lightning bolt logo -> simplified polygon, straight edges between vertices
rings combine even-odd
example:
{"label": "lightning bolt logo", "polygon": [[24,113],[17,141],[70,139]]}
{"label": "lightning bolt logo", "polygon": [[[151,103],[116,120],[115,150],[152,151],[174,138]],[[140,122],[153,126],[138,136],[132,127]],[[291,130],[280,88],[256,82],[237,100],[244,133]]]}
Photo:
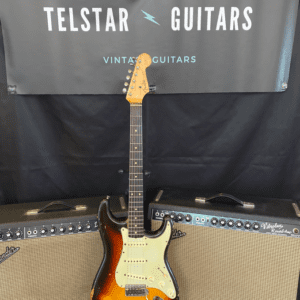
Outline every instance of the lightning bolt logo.
{"label": "lightning bolt logo", "polygon": [[156,18],[154,17],[146,12],[145,13],[142,9],[141,11],[146,15],[144,18],[150,21],[159,25],[161,25],[154,20]]}

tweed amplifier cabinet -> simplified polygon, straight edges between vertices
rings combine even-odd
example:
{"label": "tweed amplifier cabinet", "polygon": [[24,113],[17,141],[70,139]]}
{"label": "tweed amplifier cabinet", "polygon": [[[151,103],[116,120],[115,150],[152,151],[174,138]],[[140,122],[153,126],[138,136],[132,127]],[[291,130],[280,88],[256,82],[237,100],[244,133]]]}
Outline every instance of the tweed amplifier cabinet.
{"label": "tweed amplifier cabinet", "polygon": [[300,213],[298,205],[295,201],[289,200],[243,197],[236,198],[222,193],[212,198],[195,191],[179,191],[161,190],[157,197],[149,206],[149,215],[151,219],[152,231],[158,229],[165,215],[170,215],[174,222],[173,238],[179,237],[171,242],[168,253],[168,260],[178,282],[181,300],[199,299],[204,300],[230,300],[234,299],[253,300],[292,300],[299,299],[298,288],[300,265]]}
{"label": "tweed amplifier cabinet", "polygon": [[[11,300],[88,300],[93,282],[103,257],[102,242],[98,231],[97,218],[98,207],[103,197],[95,197],[58,201],[26,204],[8,205],[0,206],[0,299]],[[117,217],[127,217],[127,212],[124,197],[111,197],[110,200],[112,213]],[[39,208],[47,206],[39,212]]]}

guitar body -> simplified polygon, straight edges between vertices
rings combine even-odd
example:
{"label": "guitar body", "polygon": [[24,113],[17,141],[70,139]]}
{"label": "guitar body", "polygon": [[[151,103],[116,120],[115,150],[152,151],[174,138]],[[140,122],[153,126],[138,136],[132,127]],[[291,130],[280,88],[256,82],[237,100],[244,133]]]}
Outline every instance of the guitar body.
{"label": "guitar body", "polygon": [[[177,283],[167,261],[167,251],[171,237],[172,231],[172,221],[169,217],[165,219],[160,229],[151,233],[145,233],[145,236],[140,239],[133,239],[128,237],[127,222],[123,219],[115,219],[110,212],[108,200],[103,200],[100,205],[98,213],[99,229],[104,248],[104,256],[101,264],[94,281],[91,294],[91,300],[140,300],[144,299],[153,300],[169,300],[174,299],[179,300]],[[125,290],[125,286],[133,289],[132,293],[135,293],[134,288],[140,285],[147,288],[147,295],[137,295],[126,294]]]}

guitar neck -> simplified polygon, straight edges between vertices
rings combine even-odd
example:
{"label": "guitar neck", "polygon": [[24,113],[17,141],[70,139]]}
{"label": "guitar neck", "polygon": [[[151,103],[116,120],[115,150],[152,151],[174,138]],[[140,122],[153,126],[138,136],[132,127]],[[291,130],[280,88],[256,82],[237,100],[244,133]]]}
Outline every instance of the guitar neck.
{"label": "guitar neck", "polygon": [[144,229],[143,188],[143,145],[142,122],[142,103],[138,104],[130,104],[130,142],[129,165],[129,198],[128,221],[129,237],[136,238],[140,238],[144,236]]}

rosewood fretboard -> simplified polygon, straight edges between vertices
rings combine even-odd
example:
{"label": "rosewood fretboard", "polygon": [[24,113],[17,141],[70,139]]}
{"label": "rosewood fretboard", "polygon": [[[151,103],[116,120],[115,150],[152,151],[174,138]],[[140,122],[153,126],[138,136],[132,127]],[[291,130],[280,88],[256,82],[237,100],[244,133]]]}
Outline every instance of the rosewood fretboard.
{"label": "rosewood fretboard", "polygon": [[144,222],[143,199],[143,145],[142,122],[142,104],[130,104],[130,142],[129,165],[129,200],[128,221],[129,237],[136,238],[140,238],[144,236]]}

